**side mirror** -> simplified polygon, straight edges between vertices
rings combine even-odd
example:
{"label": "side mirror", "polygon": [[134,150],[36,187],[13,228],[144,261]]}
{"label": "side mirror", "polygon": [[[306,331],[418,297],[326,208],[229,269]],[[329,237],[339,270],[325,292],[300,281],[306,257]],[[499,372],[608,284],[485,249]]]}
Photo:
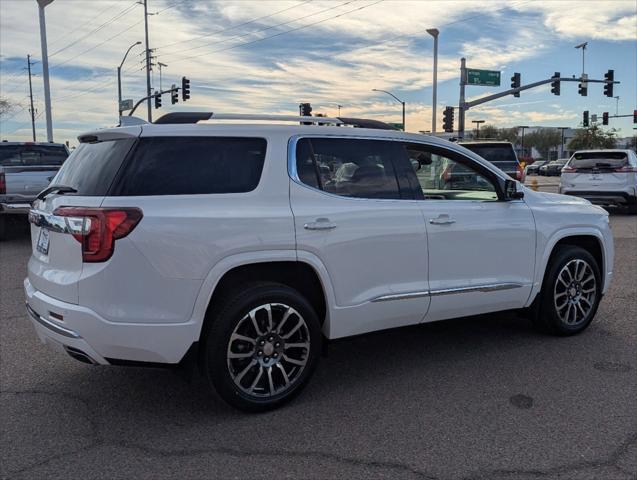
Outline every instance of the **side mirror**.
{"label": "side mirror", "polygon": [[519,185],[517,181],[511,179],[507,179],[504,184],[504,188],[505,200],[511,200],[520,199],[524,197],[524,192],[518,189],[517,185]]}

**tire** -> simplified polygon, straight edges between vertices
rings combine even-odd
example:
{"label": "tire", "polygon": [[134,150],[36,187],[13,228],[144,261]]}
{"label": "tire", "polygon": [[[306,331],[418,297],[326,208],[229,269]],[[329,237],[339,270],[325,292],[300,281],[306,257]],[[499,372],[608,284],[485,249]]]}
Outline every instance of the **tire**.
{"label": "tire", "polygon": [[310,378],[319,360],[322,338],[320,323],[316,313],[310,304],[298,291],[281,284],[260,282],[250,284],[240,291],[235,291],[223,300],[217,313],[212,313],[212,323],[204,339],[203,372],[209,383],[228,404],[241,410],[252,412],[267,411],[281,406],[299,394]]}
{"label": "tire", "polygon": [[549,264],[542,285],[542,289],[531,308],[531,317],[536,328],[546,333],[561,336],[567,336],[580,333],[587,328],[595,316],[602,294],[602,285],[599,267],[595,259],[588,251],[576,246],[565,245],[558,247]]}

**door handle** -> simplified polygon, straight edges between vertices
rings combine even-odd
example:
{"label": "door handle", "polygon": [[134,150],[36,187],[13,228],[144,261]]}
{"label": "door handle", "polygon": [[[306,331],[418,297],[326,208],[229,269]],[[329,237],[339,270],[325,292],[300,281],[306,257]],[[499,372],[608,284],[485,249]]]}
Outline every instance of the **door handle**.
{"label": "door handle", "polygon": [[328,218],[317,218],[316,221],[304,224],[304,228],[307,230],[330,230],[336,228],[336,224],[332,223]]}
{"label": "door handle", "polygon": [[432,224],[442,225],[451,224],[455,223],[455,220],[447,214],[440,214],[438,217],[429,219],[429,223]]}

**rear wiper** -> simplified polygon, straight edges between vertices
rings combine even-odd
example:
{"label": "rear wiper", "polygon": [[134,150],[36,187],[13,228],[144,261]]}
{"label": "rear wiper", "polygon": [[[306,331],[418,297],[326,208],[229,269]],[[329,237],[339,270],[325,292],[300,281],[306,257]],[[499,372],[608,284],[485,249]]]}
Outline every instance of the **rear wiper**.
{"label": "rear wiper", "polygon": [[75,193],[78,191],[74,188],[69,186],[63,185],[51,185],[40,192],[36,198],[37,200],[41,200],[45,198],[49,194],[54,192],[59,194],[70,193]]}

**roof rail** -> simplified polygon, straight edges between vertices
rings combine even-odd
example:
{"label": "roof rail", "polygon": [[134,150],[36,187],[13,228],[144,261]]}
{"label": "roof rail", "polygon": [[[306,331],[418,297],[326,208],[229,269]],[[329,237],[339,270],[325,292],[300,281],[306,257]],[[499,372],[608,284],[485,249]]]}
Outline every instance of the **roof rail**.
{"label": "roof rail", "polygon": [[337,118],[304,116],[286,115],[245,114],[224,113],[202,112],[173,112],[164,115],[156,120],[154,124],[190,124],[205,120],[247,120],[270,121],[288,121],[310,123],[320,123],[336,125],[341,125],[345,123]]}
{"label": "roof rail", "polygon": [[200,121],[211,120],[245,120],[268,121],[282,121],[297,122],[309,125],[313,124],[322,125],[351,126],[351,127],[375,129],[388,130],[398,130],[398,129],[384,122],[376,120],[360,118],[329,117],[263,114],[247,114],[225,113],[201,112],[172,112],[164,115],[156,120],[154,124],[193,124]]}

